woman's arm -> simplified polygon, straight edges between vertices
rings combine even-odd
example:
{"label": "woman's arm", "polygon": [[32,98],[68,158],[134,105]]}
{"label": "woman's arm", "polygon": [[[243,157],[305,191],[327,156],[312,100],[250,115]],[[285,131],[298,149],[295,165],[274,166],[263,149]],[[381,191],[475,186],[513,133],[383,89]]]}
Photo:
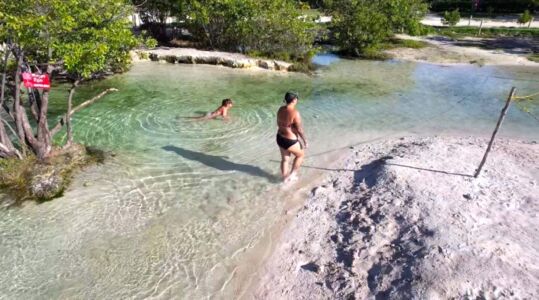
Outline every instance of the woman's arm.
{"label": "woman's arm", "polygon": [[295,133],[303,140],[304,148],[306,149],[308,145],[304,131],[300,114],[298,113],[300,112],[296,112],[296,115],[294,119],[294,123]]}

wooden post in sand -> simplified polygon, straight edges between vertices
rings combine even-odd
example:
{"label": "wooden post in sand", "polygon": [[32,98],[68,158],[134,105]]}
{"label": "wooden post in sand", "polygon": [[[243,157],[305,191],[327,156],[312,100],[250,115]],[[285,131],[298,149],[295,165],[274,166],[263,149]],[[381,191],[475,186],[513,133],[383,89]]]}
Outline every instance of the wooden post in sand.
{"label": "wooden post in sand", "polygon": [[495,138],[500,127],[503,121],[510,104],[514,96],[516,89],[515,87],[512,87],[508,98],[505,105],[502,110],[501,114],[499,118],[496,126],[483,158],[474,176],[476,178],[478,177],[485,163],[492,146]]}
{"label": "wooden post in sand", "polygon": [[481,19],[480,25],[479,28],[478,36],[482,35],[481,34],[483,23],[484,19]]}

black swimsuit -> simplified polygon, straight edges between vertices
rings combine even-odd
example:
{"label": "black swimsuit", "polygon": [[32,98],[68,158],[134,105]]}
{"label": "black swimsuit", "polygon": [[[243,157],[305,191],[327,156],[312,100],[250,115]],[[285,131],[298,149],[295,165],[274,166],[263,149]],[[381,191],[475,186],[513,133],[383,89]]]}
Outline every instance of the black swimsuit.
{"label": "black swimsuit", "polygon": [[286,150],[293,146],[294,145],[300,141],[297,139],[294,140],[286,138],[277,133],[276,137],[276,141],[278,145],[278,146]]}

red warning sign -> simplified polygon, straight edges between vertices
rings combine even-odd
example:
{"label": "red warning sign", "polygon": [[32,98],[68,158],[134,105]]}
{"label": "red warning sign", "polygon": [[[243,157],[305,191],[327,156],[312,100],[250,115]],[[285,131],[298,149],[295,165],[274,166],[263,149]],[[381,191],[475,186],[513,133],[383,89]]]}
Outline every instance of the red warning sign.
{"label": "red warning sign", "polygon": [[50,87],[50,80],[48,74],[35,74],[27,72],[23,72],[22,75],[24,86],[28,88],[47,89],[51,88]]}

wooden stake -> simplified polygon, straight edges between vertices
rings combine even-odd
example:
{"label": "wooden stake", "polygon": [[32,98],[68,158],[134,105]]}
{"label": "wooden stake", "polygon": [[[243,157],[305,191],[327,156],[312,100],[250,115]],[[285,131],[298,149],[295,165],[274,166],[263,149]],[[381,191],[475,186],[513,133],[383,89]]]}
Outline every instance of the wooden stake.
{"label": "wooden stake", "polygon": [[485,163],[492,146],[495,138],[500,127],[503,121],[507,111],[516,91],[516,87],[512,87],[509,96],[503,109],[502,110],[496,126],[483,158],[474,176],[476,178],[478,177]]}
{"label": "wooden stake", "polygon": [[478,36],[482,35],[481,34],[483,24],[483,20],[485,19],[481,19],[481,22],[479,28]]}

